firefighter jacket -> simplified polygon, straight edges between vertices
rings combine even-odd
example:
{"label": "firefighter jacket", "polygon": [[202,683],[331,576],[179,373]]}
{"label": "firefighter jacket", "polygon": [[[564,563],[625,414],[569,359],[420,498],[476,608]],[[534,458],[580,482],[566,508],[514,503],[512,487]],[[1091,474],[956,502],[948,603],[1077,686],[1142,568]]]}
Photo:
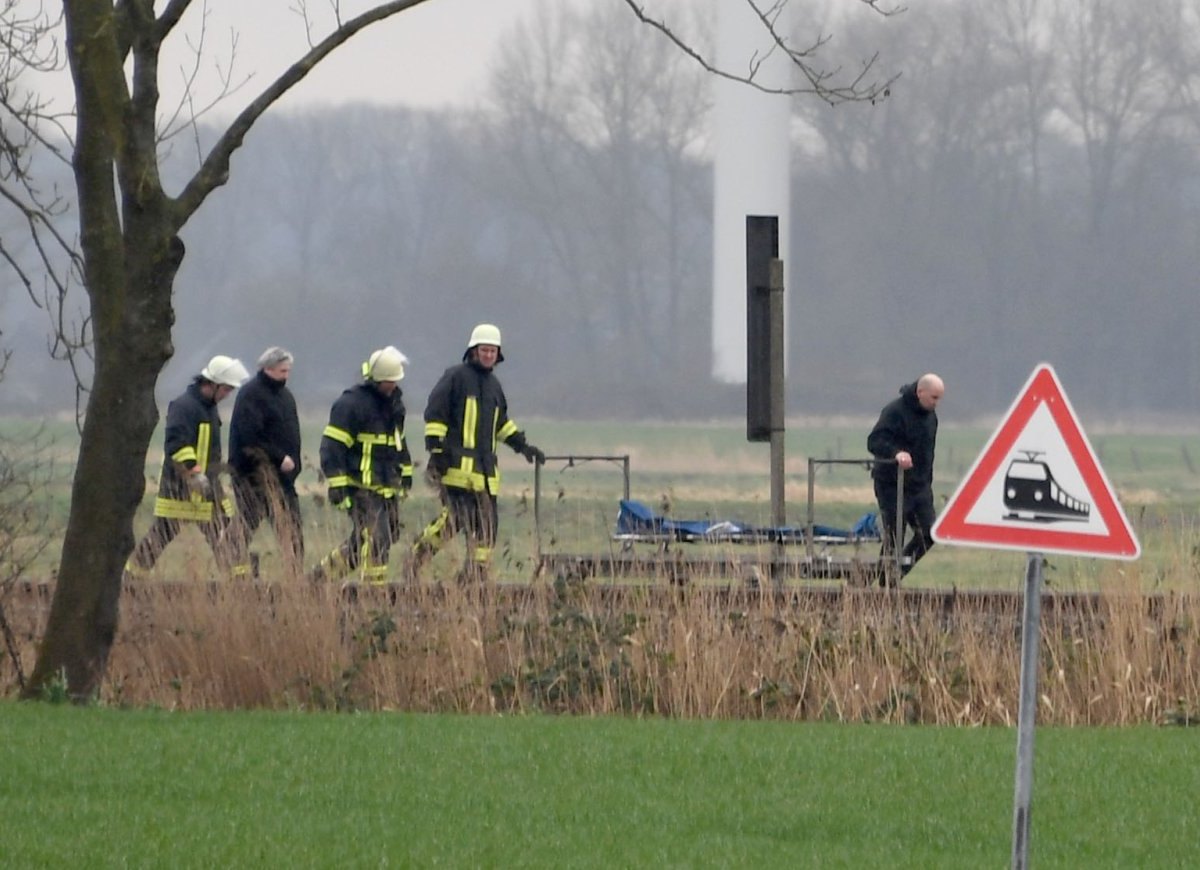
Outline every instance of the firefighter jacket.
{"label": "firefighter jacket", "polygon": [[[214,520],[214,493],[218,492],[218,475],[221,465],[221,422],[215,401],[203,396],[198,381],[192,383],[185,392],[169,404],[165,427],[165,453],[158,494],[154,507],[154,516],[172,519],[208,522]],[[210,482],[206,493],[189,487],[187,480],[197,466]],[[233,514],[232,504],[226,499],[221,505],[227,514]]]}
{"label": "firefighter jacket", "polygon": [[[240,388],[234,404],[229,430],[229,463],[237,474],[262,486],[268,478],[255,477],[260,468],[274,475],[286,491],[294,491],[296,478],[301,470],[301,432],[295,400],[285,381],[276,380],[260,370],[255,377]],[[286,456],[291,456],[296,465],[291,472],[283,472],[280,466]]]}
{"label": "firefighter jacket", "polygon": [[345,391],[332,406],[328,425],[324,428],[320,449],[321,468],[329,488],[346,488],[367,489],[389,499],[412,488],[412,462],[404,437],[405,409],[399,388],[387,397],[371,382],[365,382]]}
{"label": "firefighter jacket", "polygon": [[498,443],[503,442],[519,453],[526,445],[525,435],[508,416],[506,399],[501,384],[492,372],[471,361],[448,368],[431,391],[425,412],[425,441],[431,464],[442,470],[441,481],[447,487],[499,495],[500,474],[496,452]]}

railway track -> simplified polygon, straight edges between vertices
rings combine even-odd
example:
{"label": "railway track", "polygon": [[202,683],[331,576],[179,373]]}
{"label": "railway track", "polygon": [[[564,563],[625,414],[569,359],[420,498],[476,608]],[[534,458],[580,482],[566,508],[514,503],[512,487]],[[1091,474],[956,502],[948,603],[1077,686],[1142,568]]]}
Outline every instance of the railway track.
{"label": "railway track", "polygon": [[[472,588],[438,584],[345,585],[337,588],[279,584],[236,584],[218,580],[206,583],[162,581],[125,584],[121,600],[129,605],[167,603],[174,599],[194,600],[199,593],[267,604],[292,596],[309,596],[364,607],[429,609],[450,598],[477,598],[500,607],[516,607],[541,601],[586,603],[633,610],[642,608],[659,609],[690,605],[737,610],[763,608],[836,617],[841,612],[867,610],[948,620],[979,615],[1020,620],[1023,593],[1007,590],[857,587],[845,584],[636,583],[560,577],[526,584],[504,583]],[[1151,622],[1196,605],[1190,597],[1171,592],[1136,596],[1120,593],[1046,591],[1042,597],[1042,617],[1048,622],[1063,618],[1073,622],[1106,619],[1116,603],[1129,613],[1131,600],[1139,600],[1138,611]],[[28,617],[49,610],[54,585],[46,581],[20,581],[14,584],[6,601],[10,617],[21,611]]]}

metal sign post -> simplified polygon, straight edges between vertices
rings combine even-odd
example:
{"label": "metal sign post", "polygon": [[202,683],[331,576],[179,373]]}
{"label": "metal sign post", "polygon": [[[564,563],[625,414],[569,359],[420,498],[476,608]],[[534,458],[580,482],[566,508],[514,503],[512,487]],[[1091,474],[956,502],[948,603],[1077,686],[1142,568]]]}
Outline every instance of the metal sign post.
{"label": "metal sign post", "polygon": [[1017,749],[1013,819],[1012,870],[1024,870],[1028,865],[1031,804],[1040,638],[1040,617],[1043,576],[1042,572],[1043,558],[1041,553],[1028,553],[1023,612]]}
{"label": "metal sign post", "polygon": [[[784,386],[785,380],[784,291],[784,263],[778,258],[779,242],[779,222],[776,216],[746,215],[747,321],[747,439],[752,442],[770,442],[771,522],[775,528],[782,528],[786,521],[784,490]],[[782,541],[776,541],[771,548],[771,576],[777,586],[783,584],[784,552]]]}
{"label": "metal sign post", "polygon": [[[771,522],[776,529],[782,529],[786,523],[785,493],[784,338],[784,265],[780,259],[770,259],[769,266],[770,351],[771,355],[770,376],[770,472]],[[784,543],[779,538],[772,548],[772,578],[777,586],[781,585],[785,555]]]}

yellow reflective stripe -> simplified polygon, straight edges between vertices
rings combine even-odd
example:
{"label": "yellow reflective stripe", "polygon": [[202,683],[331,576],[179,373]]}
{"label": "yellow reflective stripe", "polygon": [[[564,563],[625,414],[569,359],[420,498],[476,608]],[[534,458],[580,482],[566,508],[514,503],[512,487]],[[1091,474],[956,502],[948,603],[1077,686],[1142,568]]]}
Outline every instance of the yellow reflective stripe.
{"label": "yellow reflective stripe", "polygon": [[497,433],[498,440],[507,441],[507,439],[518,431],[518,427],[512,420],[508,420],[505,424]]}
{"label": "yellow reflective stripe", "polygon": [[476,546],[471,553],[471,561],[478,564],[487,563],[491,558],[493,551],[491,547],[483,546]]}
{"label": "yellow reflective stripe", "polygon": [[348,448],[352,447],[353,443],[353,438],[350,433],[345,430],[330,424],[325,427],[322,435],[343,444]]}
{"label": "yellow reflective stripe", "polygon": [[360,478],[364,486],[370,487],[372,482],[372,461],[371,459],[373,446],[371,442],[364,442],[362,447],[360,465],[359,469],[360,473]]}
{"label": "yellow reflective stripe", "polygon": [[462,489],[481,492],[485,490],[487,482],[483,474],[459,468],[449,468],[443,476],[442,481],[445,485]]}
{"label": "yellow reflective stripe", "polygon": [[467,397],[464,408],[463,421],[463,447],[467,449],[475,449],[476,445],[476,428],[478,421],[478,403],[476,397]]}
{"label": "yellow reflective stripe", "polygon": [[428,524],[412,547],[412,551],[415,555],[423,547],[428,547],[436,552],[442,544],[442,536],[446,525],[449,519],[449,510],[444,506],[432,522]]}
{"label": "yellow reflective stripe", "polygon": [[181,448],[174,453],[171,458],[176,462],[183,463],[189,460],[196,461],[197,457],[195,446],[188,445]]}
{"label": "yellow reflective stripe", "polygon": [[212,520],[214,506],[212,502],[206,501],[184,501],[162,497],[156,497],[154,508],[154,515],[158,517],[181,520],[208,522]]}
{"label": "yellow reflective stripe", "polygon": [[414,472],[414,466],[410,463],[408,464],[401,464],[400,468],[402,477],[412,477]]}
{"label": "yellow reflective stripe", "polygon": [[448,433],[448,426],[445,422],[431,421],[426,421],[425,426],[424,433],[426,437],[430,437],[438,439],[444,439]]}
{"label": "yellow reflective stripe", "polygon": [[197,453],[197,465],[202,471],[207,469],[211,440],[211,424],[206,422],[199,425],[198,434],[196,449]]}
{"label": "yellow reflective stripe", "polygon": [[361,443],[374,445],[379,444],[385,445],[391,443],[392,436],[388,434],[372,433],[360,433],[357,438]]}
{"label": "yellow reflective stripe", "polygon": [[353,486],[355,482],[352,477],[346,474],[327,477],[326,483],[329,488]]}
{"label": "yellow reflective stripe", "polygon": [[362,459],[359,463],[359,477],[362,481],[362,486],[371,486],[371,444],[364,444],[362,447]]}

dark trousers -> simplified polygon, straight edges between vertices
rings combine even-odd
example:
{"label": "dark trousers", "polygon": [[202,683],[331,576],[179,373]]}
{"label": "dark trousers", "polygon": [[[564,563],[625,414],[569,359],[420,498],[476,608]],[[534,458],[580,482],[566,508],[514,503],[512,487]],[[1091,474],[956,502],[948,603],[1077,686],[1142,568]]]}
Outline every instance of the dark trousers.
{"label": "dark trousers", "polygon": [[264,483],[252,478],[238,478],[234,488],[238,514],[228,533],[242,553],[248,553],[251,539],[263,520],[269,518],[275,531],[284,563],[291,570],[299,574],[303,565],[304,547],[300,501],[294,487],[284,485],[277,477],[270,477]]}
{"label": "dark trousers", "polygon": [[180,534],[184,522],[194,525],[202,532],[221,570],[228,574],[237,561],[236,552],[222,536],[228,526],[228,520],[223,516],[218,508],[214,508],[215,520],[202,522],[161,517],[155,517],[147,532],[135,547],[129,561],[132,567],[146,571],[151,570],[166,547]]}
{"label": "dark trousers", "polygon": [[322,565],[328,576],[334,577],[360,569],[365,581],[385,584],[391,547],[400,530],[398,498],[386,498],[376,493],[360,489],[353,492],[350,513],[352,532],[343,544],[326,558]]}
{"label": "dark trousers", "polygon": [[[901,567],[901,576],[905,575],[934,545],[931,531],[936,517],[932,491],[928,489],[911,493],[906,491],[903,506],[904,533],[911,532],[911,536],[905,544],[901,555],[909,561]],[[875,493],[879,510],[883,536],[882,555],[885,560],[892,559],[897,528],[897,491],[895,486],[882,485],[877,481],[875,485]]]}
{"label": "dark trousers", "polygon": [[441,493],[443,508],[437,517],[424,529],[414,548],[414,552],[420,561],[438,550],[459,531],[467,536],[467,561],[469,565],[484,566],[490,561],[498,532],[497,498],[489,493],[472,491],[454,487],[443,487]]}

